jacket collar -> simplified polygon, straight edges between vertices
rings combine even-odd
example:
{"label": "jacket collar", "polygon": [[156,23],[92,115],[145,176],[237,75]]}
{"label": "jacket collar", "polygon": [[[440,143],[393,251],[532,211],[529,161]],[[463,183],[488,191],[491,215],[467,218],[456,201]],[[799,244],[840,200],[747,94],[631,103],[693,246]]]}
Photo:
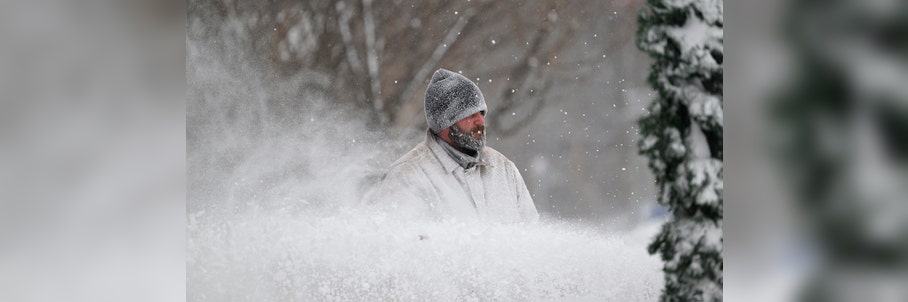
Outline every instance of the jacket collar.
{"label": "jacket collar", "polygon": [[[440,144],[448,144],[439,138],[436,139],[437,136],[428,129],[426,136],[426,144],[439,160],[444,168],[446,172],[452,173],[457,169],[464,169],[452,156],[460,155],[463,156],[468,156],[451,147],[451,151],[456,154],[449,154],[448,150]],[[485,165],[492,166],[490,162],[485,157],[483,152],[482,151],[478,152],[478,159],[475,166],[481,166]]]}

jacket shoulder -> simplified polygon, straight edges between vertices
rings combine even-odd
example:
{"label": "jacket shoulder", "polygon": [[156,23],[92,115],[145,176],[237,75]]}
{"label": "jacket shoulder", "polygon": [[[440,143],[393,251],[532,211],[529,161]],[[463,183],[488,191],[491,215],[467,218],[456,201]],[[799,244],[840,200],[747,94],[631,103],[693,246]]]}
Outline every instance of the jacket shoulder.
{"label": "jacket shoulder", "polygon": [[428,147],[425,142],[421,142],[398,159],[390,166],[388,174],[393,174],[402,172],[413,169],[416,166],[427,159],[431,156],[431,151]]}
{"label": "jacket shoulder", "polygon": [[483,150],[483,154],[487,158],[485,159],[490,161],[492,165],[498,166],[499,165],[504,166],[508,166],[508,165],[512,166],[514,165],[512,161],[508,159],[508,158],[498,151],[490,147],[486,146]]}

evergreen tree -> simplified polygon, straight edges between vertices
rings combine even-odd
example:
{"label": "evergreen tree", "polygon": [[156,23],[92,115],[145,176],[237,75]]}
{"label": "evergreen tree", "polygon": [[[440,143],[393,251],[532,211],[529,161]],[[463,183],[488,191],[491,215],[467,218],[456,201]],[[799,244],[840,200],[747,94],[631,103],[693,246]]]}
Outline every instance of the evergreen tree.
{"label": "evergreen tree", "polygon": [[[771,125],[786,132],[773,137],[774,154],[796,203],[800,221],[806,228],[812,250],[818,260],[804,280],[806,286],[800,289],[798,298],[803,301],[844,301],[861,294],[870,297],[895,285],[890,278],[893,271],[908,269],[908,220],[895,218],[905,212],[905,197],[908,193],[904,176],[908,176],[908,97],[903,77],[893,75],[906,74],[905,59],[908,52],[908,5],[904,2],[896,2],[882,10],[857,0],[819,2],[806,0],[790,1],[784,20],[786,26],[785,37],[790,51],[790,77],[783,82],[771,105]],[[851,278],[859,268],[862,278]]]}
{"label": "evergreen tree", "polygon": [[654,58],[648,81],[658,94],[649,107],[648,113],[639,121],[642,137],[639,144],[641,154],[647,156],[659,190],[658,203],[669,208],[671,216],[648,248],[651,254],[658,252],[664,262],[665,284],[661,297],[661,301],[721,301],[723,281],[722,236],[723,204],[723,24],[723,4],[721,0],[648,0],[648,6],[641,11],[638,19],[640,26],[637,37],[637,47]]}

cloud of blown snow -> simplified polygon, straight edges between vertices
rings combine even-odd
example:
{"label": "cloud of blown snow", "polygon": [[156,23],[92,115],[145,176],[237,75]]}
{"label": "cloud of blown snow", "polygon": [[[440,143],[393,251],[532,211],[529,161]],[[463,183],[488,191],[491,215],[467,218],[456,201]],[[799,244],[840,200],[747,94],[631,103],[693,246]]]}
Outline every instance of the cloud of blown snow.
{"label": "cloud of blown snow", "polygon": [[361,300],[429,301],[434,300],[586,300],[655,301],[662,286],[661,261],[646,253],[646,245],[656,231],[656,223],[628,233],[615,233],[552,221],[536,225],[515,225],[401,219],[392,213],[377,212],[358,205],[361,197],[388,166],[417,141],[393,138],[363,122],[365,116],[355,109],[332,105],[330,96],[318,87],[331,84],[319,73],[303,74],[288,81],[273,81],[238,60],[230,60],[209,49],[207,41],[187,40],[188,103],[187,108],[188,219],[187,238],[187,296],[190,301]]}

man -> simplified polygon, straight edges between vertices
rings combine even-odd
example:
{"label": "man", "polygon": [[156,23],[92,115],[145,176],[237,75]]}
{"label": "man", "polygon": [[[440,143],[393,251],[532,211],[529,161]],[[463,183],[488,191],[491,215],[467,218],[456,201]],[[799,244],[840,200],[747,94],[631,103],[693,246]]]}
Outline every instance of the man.
{"label": "man", "polygon": [[425,114],[429,126],[425,139],[393,164],[380,183],[367,199],[374,203],[392,207],[398,211],[444,219],[476,219],[500,222],[538,222],[538,213],[521,175],[515,165],[502,154],[486,146],[485,119],[487,108],[484,98],[477,85],[462,75],[443,69],[435,72],[425,93]]}

